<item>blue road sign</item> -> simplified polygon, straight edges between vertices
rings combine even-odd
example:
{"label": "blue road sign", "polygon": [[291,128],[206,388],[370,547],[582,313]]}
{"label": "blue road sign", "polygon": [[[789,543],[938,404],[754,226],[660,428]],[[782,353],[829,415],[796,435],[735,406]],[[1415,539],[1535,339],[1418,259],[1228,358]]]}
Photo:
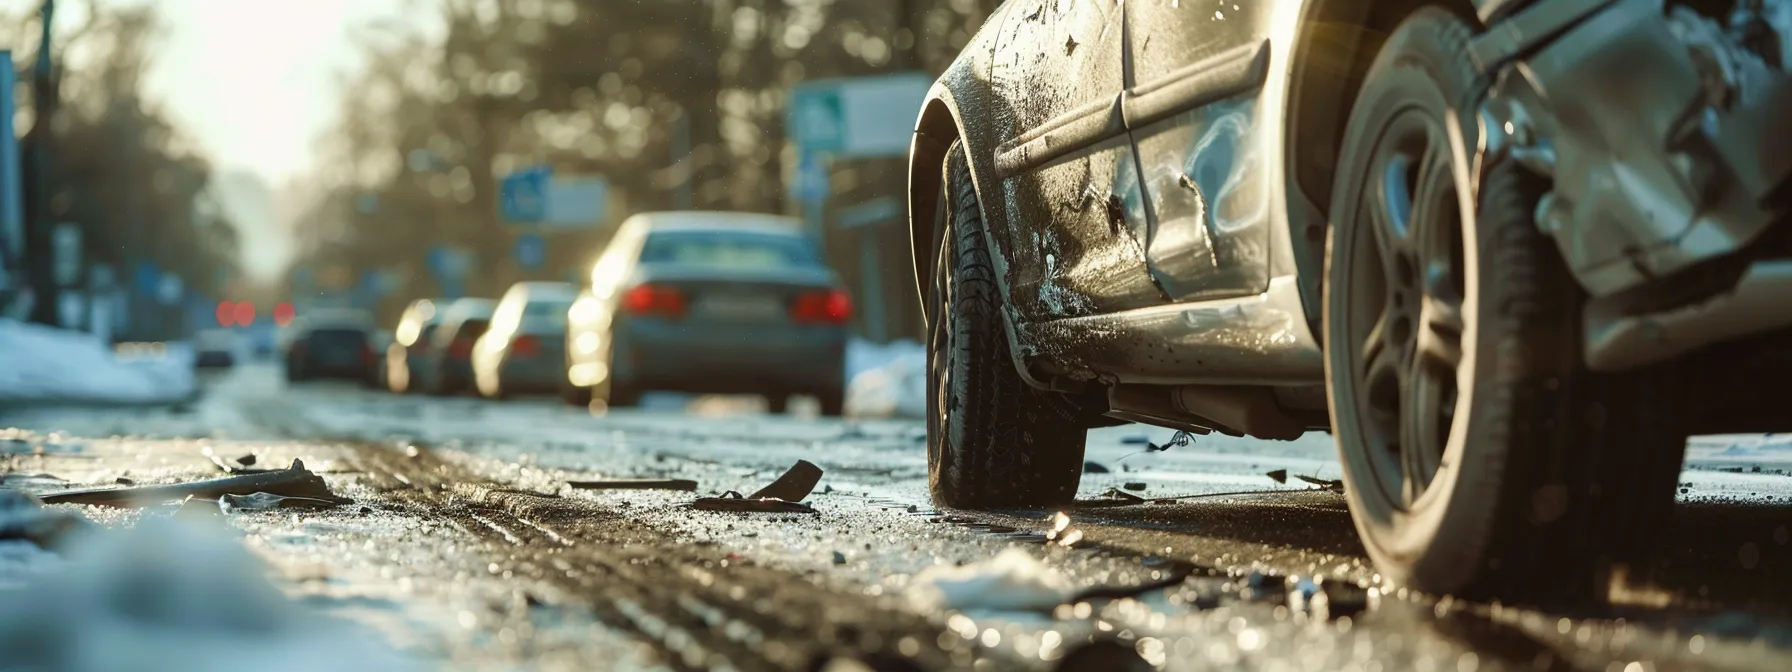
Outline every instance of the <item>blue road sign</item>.
{"label": "blue road sign", "polygon": [[516,239],[514,254],[519,266],[523,269],[528,270],[538,269],[545,263],[547,251],[545,241],[541,236],[532,234],[523,234]]}
{"label": "blue road sign", "polygon": [[145,296],[154,296],[158,294],[161,284],[160,272],[152,261],[138,261],[135,266],[134,279],[134,286],[138,293]]}
{"label": "blue road sign", "polygon": [[797,86],[792,93],[788,126],[801,149],[807,152],[835,152],[845,148],[847,139],[843,106],[838,85],[830,82],[814,82]]}
{"label": "blue road sign", "polygon": [[505,176],[500,183],[500,213],[505,220],[514,223],[532,223],[544,221],[548,214],[548,190],[552,180],[551,168],[544,166],[536,166]]}

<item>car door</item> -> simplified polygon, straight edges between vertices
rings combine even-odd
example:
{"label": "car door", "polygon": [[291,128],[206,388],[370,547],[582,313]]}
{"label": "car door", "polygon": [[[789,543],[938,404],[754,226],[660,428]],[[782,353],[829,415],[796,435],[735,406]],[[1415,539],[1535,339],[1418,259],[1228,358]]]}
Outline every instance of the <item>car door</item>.
{"label": "car door", "polygon": [[1260,114],[1259,92],[1267,64],[1269,24],[1278,2],[1235,0],[1138,0],[1129,3],[1130,80],[1125,110],[1136,149],[1150,224],[1146,242],[1152,277],[1177,301],[1211,300],[1261,293],[1269,279],[1269,182],[1263,175],[1259,124],[1277,125],[1275,115]]}
{"label": "car door", "polygon": [[1118,101],[1124,86],[1123,70],[1126,3],[1103,0],[1032,0],[1005,13],[990,72],[997,99],[1013,109],[988,111],[1011,121],[1014,136],[995,150],[1006,214],[1005,247],[1011,257],[1009,281],[1014,305],[1026,320],[1041,320],[1111,312],[1161,303],[1165,299],[1146,270],[1144,241],[1147,231],[1144,199]]}

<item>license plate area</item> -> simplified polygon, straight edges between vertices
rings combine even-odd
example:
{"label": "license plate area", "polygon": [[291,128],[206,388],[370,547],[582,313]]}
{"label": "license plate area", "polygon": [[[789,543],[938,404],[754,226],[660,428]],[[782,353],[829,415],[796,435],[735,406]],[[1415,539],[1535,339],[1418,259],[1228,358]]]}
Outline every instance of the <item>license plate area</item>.
{"label": "license plate area", "polygon": [[782,317],[784,310],[783,303],[775,297],[759,295],[730,295],[724,294],[707,296],[700,299],[693,308],[693,312],[702,317],[724,321],[745,322],[760,322],[773,321]]}

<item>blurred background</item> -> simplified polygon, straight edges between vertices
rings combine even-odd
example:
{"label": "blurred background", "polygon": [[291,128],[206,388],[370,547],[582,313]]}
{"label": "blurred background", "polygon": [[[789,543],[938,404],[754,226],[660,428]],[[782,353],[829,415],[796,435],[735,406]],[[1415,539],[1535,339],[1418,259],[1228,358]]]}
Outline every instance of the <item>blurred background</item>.
{"label": "blurred background", "polygon": [[957,54],[997,0],[238,0],[0,0],[0,48],[10,49],[14,115],[17,146],[0,148],[9,197],[0,232],[0,311],[36,322],[89,331],[114,342],[172,340],[221,323],[219,302],[250,302],[268,327],[279,303],[283,320],[322,307],[369,308],[388,326],[415,297],[495,296],[516,281],[581,278],[620,221],[633,213],[669,209],[737,210],[802,216],[855,296],[854,331],[873,343],[917,337],[921,329],[902,220],[908,133],[929,81]]}

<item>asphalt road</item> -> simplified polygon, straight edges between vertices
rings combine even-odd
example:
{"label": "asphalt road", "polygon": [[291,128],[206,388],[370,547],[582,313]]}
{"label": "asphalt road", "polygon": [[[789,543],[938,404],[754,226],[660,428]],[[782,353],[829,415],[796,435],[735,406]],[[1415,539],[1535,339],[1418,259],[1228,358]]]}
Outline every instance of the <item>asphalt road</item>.
{"label": "asphalt road", "polygon": [[[321,511],[289,510],[221,516],[270,567],[287,594],[371,631],[429,669],[813,669],[854,659],[873,669],[1120,669],[1385,670],[1792,670],[1792,445],[1754,437],[1701,438],[1692,442],[1678,513],[1653,564],[1614,578],[1604,599],[1544,607],[1483,604],[1383,591],[1357,540],[1341,496],[1298,477],[1327,481],[1339,473],[1327,435],[1280,443],[1201,436],[1191,445],[1150,452],[1139,441],[1165,442],[1171,432],[1132,425],[1093,432],[1082,505],[1059,511],[939,512],[927,501],[923,427],[912,421],[860,422],[762,415],[747,401],[650,398],[647,406],[597,417],[544,398],[496,402],[389,395],[331,382],[288,387],[273,368],[249,365],[211,380],[204,401],[177,409],[35,409],[0,415],[12,449],[0,449],[7,486],[43,492],[82,486],[187,482],[221,475],[208,456],[255,455],[261,467],[301,460],[354,504]],[[825,469],[808,514],[701,511],[687,507],[692,498],[764,486],[801,458]],[[570,480],[677,478],[696,480],[699,491],[573,489]],[[927,588],[946,567],[990,561],[1006,550],[1005,569],[944,592]],[[125,527],[138,517],[76,506],[100,522]],[[1108,489],[1146,498],[1205,495],[1173,502],[1125,503]]]}

